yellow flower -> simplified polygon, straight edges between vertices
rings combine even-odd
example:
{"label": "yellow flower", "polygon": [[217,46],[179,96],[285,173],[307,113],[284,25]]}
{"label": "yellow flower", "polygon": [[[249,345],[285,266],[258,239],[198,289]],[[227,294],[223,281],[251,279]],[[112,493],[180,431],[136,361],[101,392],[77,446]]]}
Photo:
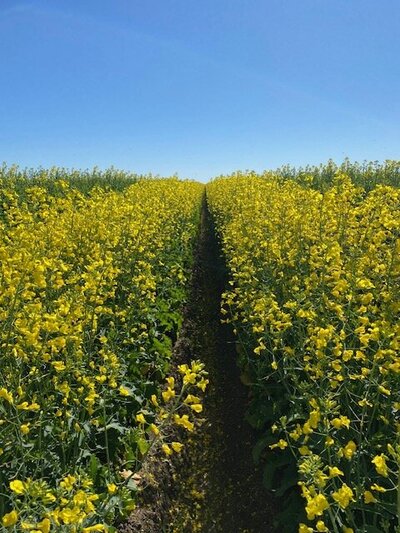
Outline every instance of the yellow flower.
{"label": "yellow flower", "polygon": [[37,524],[36,525],[36,530],[42,533],[49,533],[51,528],[51,523],[49,519],[48,518],[44,518],[42,521]]}
{"label": "yellow flower", "polygon": [[205,392],[205,390],[209,382],[209,380],[203,378],[197,383],[197,387],[203,391],[201,392]]}
{"label": "yellow flower", "polygon": [[156,436],[158,436],[160,432],[157,426],[153,423],[151,424],[150,424],[149,428],[152,433]]}
{"label": "yellow flower", "polygon": [[144,413],[141,413],[137,414],[135,418],[137,422],[141,424],[145,424],[146,422],[146,420],[143,414]]}
{"label": "yellow flower", "polygon": [[15,481],[11,481],[9,485],[11,490],[15,493],[19,495],[25,494],[24,493],[26,489],[25,483],[20,480],[13,480]]}
{"label": "yellow flower", "polygon": [[21,524],[20,523],[22,529],[25,530],[29,529],[30,530],[34,530],[36,526],[35,525],[35,524],[28,522],[22,521]]}
{"label": "yellow flower", "polygon": [[302,523],[300,523],[298,533],[313,533],[313,528],[309,527],[306,525]]}
{"label": "yellow flower", "polygon": [[22,424],[20,427],[21,432],[23,435],[27,435],[30,431],[29,425],[27,424]]}
{"label": "yellow flower", "polygon": [[167,377],[166,380],[167,383],[169,388],[174,389],[175,385],[175,381],[174,377]]}
{"label": "yellow flower", "polygon": [[151,394],[151,401],[154,406],[158,407],[159,405],[157,397],[154,393],[152,396]]}
{"label": "yellow flower", "polygon": [[183,381],[184,385],[191,384],[195,384],[196,378],[197,377],[196,373],[192,372],[187,372],[183,377]]}
{"label": "yellow flower", "polygon": [[63,524],[75,524],[80,522],[82,518],[82,513],[78,507],[74,507],[73,509],[69,508],[64,508],[59,514],[60,519],[65,523]]}
{"label": "yellow flower", "polygon": [[2,522],[3,526],[8,527],[10,527],[16,524],[18,520],[18,513],[14,510],[9,513],[4,515],[2,518]]}
{"label": "yellow flower", "polygon": [[168,456],[173,454],[171,453],[173,453],[169,445],[164,443],[163,443],[161,447],[163,452]]}
{"label": "yellow flower", "polygon": [[358,401],[358,405],[362,407],[367,407],[365,406],[372,407],[373,405],[373,404],[365,398],[362,400]]}
{"label": "yellow flower", "polygon": [[311,428],[316,429],[321,418],[321,415],[319,410],[317,409],[310,411],[310,414],[308,422]]}
{"label": "yellow flower", "polygon": [[371,461],[375,466],[377,473],[385,477],[388,477],[388,468],[386,462],[387,457],[383,454],[379,454],[381,455],[376,455]]}
{"label": "yellow flower", "polygon": [[189,370],[189,368],[187,364],[180,364],[182,365],[178,365],[178,371],[182,374],[184,374],[188,372]]}
{"label": "yellow flower", "polygon": [[17,405],[17,409],[20,410],[25,410],[29,411],[29,410],[33,411],[37,411],[40,409],[40,405],[38,403],[34,402],[30,404],[26,401],[23,402]]}
{"label": "yellow flower", "polygon": [[357,447],[353,440],[349,441],[343,449],[343,454],[346,459],[350,460],[353,456],[357,448]]}
{"label": "yellow flower", "polygon": [[279,449],[284,450],[288,445],[288,444],[285,440],[281,439],[276,443],[274,444],[269,446],[270,449],[281,448]]}
{"label": "yellow flower", "polygon": [[171,445],[172,449],[176,452],[179,453],[182,449],[184,445],[182,443],[176,442],[172,442]]}
{"label": "yellow flower", "polygon": [[189,406],[191,407],[191,409],[196,412],[198,413],[202,412],[203,408],[204,407],[200,404],[193,404]]}
{"label": "yellow flower", "polygon": [[388,396],[392,395],[391,394],[390,390],[383,386],[384,385],[379,385],[378,388],[379,392],[380,392],[385,395]]}
{"label": "yellow flower", "polygon": [[112,484],[107,484],[107,489],[110,494],[115,494],[117,492],[118,488],[114,483],[110,483]]}
{"label": "yellow flower", "polygon": [[322,520],[319,520],[316,524],[316,528],[318,532],[322,532],[324,533],[329,532],[328,528]]}
{"label": "yellow flower", "polygon": [[188,415],[185,414],[181,416],[180,416],[176,414],[174,416],[174,420],[176,424],[181,426],[188,430],[190,432],[194,430],[194,425],[189,419]]}
{"label": "yellow flower", "polygon": [[371,503],[375,503],[377,501],[376,499],[370,491],[365,491],[364,494],[364,502],[367,504]]}
{"label": "yellow flower", "polygon": [[131,394],[130,390],[126,387],[122,385],[120,385],[119,390],[120,395],[124,396],[125,397],[131,396]]}
{"label": "yellow flower", "polygon": [[60,372],[66,369],[66,366],[64,362],[60,361],[54,361],[51,363],[54,369],[58,372]]}
{"label": "yellow flower", "polygon": [[313,497],[309,497],[307,503],[306,507],[307,517],[310,520],[314,520],[316,516],[321,516],[325,510],[329,509],[329,504],[326,498],[323,494],[318,494]]}
{"label": "yellow flower", "polygon": [[377,484],[372,484],[370,488],[374,491],[383,493],[387,491],[387,489]]}
{"label": "yellow flower", "polygon": [[333,492],[332,495],[333,499],[340,505],[340,507],[344,509],[347,508],[351,501],[355,501],[353,497],[355,495],[354,494],[351,488],[345,483],[344,483],[341,488],[337,491]]}
{"label": "yellow flower", "polygon": [[305,446],[301,446],[299,449],[300,455],[302,456],[311,455],[311,451],[310,451],[309,447]]}
{"label": "yellow flower", "polygon": [[184,401],[184,403],[191,404],[189,403],[196,404],[200,403],[200,398],[194,395],[190,394],[189,393]]}
{"label": "yellow flower", "polygon": [[54,503],[52,502],[56,501],[56,497],[50,492],[46,492],[42,498],[43,502],[46,503]]}
{"label": "yellow flower", "polygon": [[0,391],[0,398],[1,398],[5,399],[8,403],[12,404],[13,402],[13,395],[7,389],[3,388],[1,388]]}
{"label": "yellow flower", "polygon": [[64,478],[60,483],[60,486],[66,490],[69,491],[71,491],[73,487],[77,480],[74,476],[70,475],[69,475],[65,477]]}
{"label": "yellow flower", "polygon": [[332,478],[337,476],[344,475],[343,471],[336,467],[329,467],[329,477]]}
{"label": "yellow flower", "polygon": [[345,427],[348,429],[350,424],[350,420],[348,417],[344,416],[340,416],[339,418],[335,418],[331,421],[331,425],[337,429],[339,429],[343,427]]}
{"label": "yellow flower", "polygon": [[162,396],[165,402],[167,402],[174,398],[176,394],[175,390],[168,388],[167,390],[162,392]]}

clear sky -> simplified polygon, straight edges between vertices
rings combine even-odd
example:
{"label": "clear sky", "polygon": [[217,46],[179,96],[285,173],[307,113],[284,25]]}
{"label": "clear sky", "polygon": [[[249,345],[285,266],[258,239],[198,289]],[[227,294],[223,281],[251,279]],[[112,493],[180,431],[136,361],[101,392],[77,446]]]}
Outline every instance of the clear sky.
{"label": "clear sky", "polygon": [[346,156],[359,160],[400,159],[400,0],[0,0],[0,161],[28,166],[106,167],[111,165],[128,170],[166,175],[178,172],[180,176],[204,180],[216,175],[236,170],[274,168],[286,163],[296,164],[319,163],[331,158],[339,162]]}

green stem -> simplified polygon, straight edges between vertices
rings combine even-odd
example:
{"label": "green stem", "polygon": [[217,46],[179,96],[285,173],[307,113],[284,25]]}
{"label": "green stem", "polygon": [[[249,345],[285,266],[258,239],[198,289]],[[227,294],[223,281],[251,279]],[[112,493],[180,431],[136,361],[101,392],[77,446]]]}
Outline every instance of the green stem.
{"label": "green stem", "polygon": [[397,514],[398,524],[400,527],[400,469],[399,467],[398,474],[397,493]]}
{"label": "green stem", "polygon": [[105,401],[103,399],[103,412],[104,422],[105,440],[106,454],[108,469],[111,470],[111,464],[109,450],[108,432],[107,429],[107,418],[105,405]]}

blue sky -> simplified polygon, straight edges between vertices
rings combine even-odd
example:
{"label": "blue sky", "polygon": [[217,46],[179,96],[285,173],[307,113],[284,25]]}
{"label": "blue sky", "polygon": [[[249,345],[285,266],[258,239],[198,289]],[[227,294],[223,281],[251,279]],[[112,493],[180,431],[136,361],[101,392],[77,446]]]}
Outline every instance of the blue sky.
{"label": "blue sky", "polygon": [[331,158],[339,162],[346,156],[359,160],[400,159],[400,2],[396,0],[6,0],[0,0],[0,161],[28,166],[106,167],[110,165],[139,172],[151,172],[166,175],[178,172],[180,176],[203,180],[239,169],[274,168],[286,163],[296,164],[319,163]]}

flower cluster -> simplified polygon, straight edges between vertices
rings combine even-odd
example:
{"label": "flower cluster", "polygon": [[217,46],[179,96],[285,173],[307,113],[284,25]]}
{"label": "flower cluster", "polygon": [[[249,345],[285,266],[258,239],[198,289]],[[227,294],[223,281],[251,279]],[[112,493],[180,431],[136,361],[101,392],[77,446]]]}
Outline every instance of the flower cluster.
{"label": "flower cluster", "polygon": [[[5,530],[46,532],[51,531],[111,531],[109,524],[134,507],[135,479],[118,472],[136,471],[154,439],[158,420],[170,411],[167,398],[159,403],[166,377],[170,372],[171,346],[181,324],[181,308],[185,298],[185,285],[191,262],[192,242],[196,233],[203,187],[195,182],[183,182],[173,179],[141,180],[119,192],[96,186],[83,193],[59,178],[51,189],[26,182],[22,191],[20,181],[9,181],[0,188],[0,352],[1,362],[0,389],[0,521]],[[201,402],[181,397],[174,408],[182,423],[192,424],[194,415],[201,410]],[[195,368],[183,376],[193,394],[205,379],[203,368]],[[180,443],[164,443],[177,452]],[[173,381],[163,393],[174,394]]]}
{"label": "flower cluster", "polygon": [[240,360],[247,382],[254,384],[254,402],[250,418],[260,428],[272,427],[273,441],[264,438],[266,462],[279,453],[294,457],[298,468],[298,477],[305,505],[305,518],[299,531],[362,531],[375,527],[382,531],[392,531],[398,520],[400,429],[400,324],[400,189],[379,185],[369,191],[354,185],[347,175],[338,173],[324,191],[268,174],[261,176],[250,174],[217,179],[208,185],[208,199],[223,246],[231,276],[230,289],[224,294],[223,312],[233,323],[241,345]]}

